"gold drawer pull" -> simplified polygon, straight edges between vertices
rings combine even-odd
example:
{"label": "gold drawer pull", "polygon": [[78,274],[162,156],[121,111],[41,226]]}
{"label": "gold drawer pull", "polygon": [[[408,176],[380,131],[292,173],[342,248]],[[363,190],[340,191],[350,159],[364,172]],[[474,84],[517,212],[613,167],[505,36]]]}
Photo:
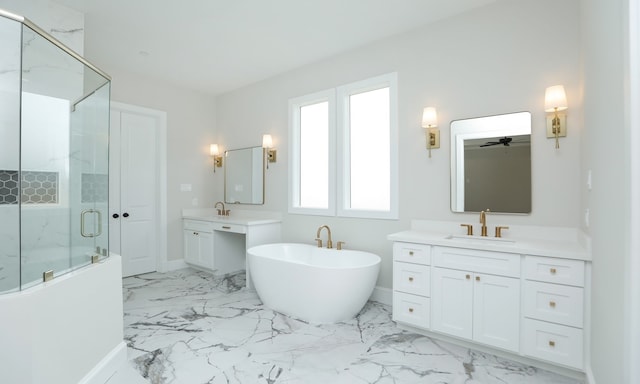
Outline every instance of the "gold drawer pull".
{"label": "gold drawer pull", "polygon": [[548,343],[550,347],[555,347],[555,341],[550,340]]}
{"label": "gold drawer pull", "polygon": [[222,228],[228,230],[232,228],[229,226],[222,226]]}
{"label": "gold drawer pull", "polygon": [[556,302],[552,301],[551,302],[550,300],[549,305],[551,308],[555,308],[556,306]]}
{"label": "gold drawer pull", "polygon": [[414,255],[414,252],[413,251],[409,251],[409,255],[412,256]]}
{"label": "gold drawer pull", "polygon": [[414,278],[412,277],[410,277],[408,278],[409,282],[413,282]]}
{"label": "gold drawer pull", "polygon": [[408,309],[410,313],[413,313],[414,311],[414,309],[412,308],[410,308]]}
{"label": "gold drawer pull", "polygon": [[470,275],[468,274],[466,274],[465,277],[468,281],[470,279]]}
{"label": "gold drawer pull", "polygon": [[550,273],[553,275],[555,275],[557,272],[556,268],[550,268]]}

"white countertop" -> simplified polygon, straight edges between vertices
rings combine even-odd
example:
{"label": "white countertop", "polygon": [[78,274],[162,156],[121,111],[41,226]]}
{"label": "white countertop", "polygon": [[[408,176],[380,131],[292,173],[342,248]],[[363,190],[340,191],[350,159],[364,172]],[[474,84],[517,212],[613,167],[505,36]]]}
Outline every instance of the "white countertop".
{"label": "white countertop", "polygon": [[182,218],[186,219],[213,222],[222,223],[226,223],[251,226],[252,225],[258,225],[276,223],[280,223],[282,220],[282,215],[277,212],[238,210],[230,209],[230,216],[219,216],[216,209],[210,208],[202,208],[200,209],[182,209]]}
{"label": "white countertop", "polygon": [[[492,236],[493,226],[490,227],[490,237],[482,237],[478,235],[466,236],[466,229],[461,227],[459,223],[418,220],[413,220],[412,229],[388,235],[388,240],[452,247],[531,255],[572,259],[587,261],[591,261],[590,240],[582,231],[572,228],[540,227],[532,226],[510,226],[510,230],[504,230],[502,238],[497,239]],[[474,232],[480,232],[479,224],[475,224]]]}

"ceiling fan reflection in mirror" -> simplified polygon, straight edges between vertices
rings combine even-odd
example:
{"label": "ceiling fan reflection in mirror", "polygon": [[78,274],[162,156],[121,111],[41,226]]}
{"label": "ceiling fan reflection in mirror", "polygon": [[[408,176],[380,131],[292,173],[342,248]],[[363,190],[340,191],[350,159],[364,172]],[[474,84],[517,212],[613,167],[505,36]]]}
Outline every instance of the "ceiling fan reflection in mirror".
{"label": "ceiling fan reflection in mirror", "polygon": [[513,140],[513,138],[504,136],[506,137],[501,138],[497,141],[488,141],[484,144],[480,145],[480,147],[484,147],[498,145],[510,146],[510,144]]}

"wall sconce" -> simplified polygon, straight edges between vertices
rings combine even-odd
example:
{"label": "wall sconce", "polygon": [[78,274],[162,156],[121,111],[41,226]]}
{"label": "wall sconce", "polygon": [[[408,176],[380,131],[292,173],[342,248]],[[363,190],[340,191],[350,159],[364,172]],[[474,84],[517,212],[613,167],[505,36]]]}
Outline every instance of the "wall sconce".
{"label": "wall sconce", "polygon": [[277,150],[272,148],[273,144],[272,138],[270,134],[264,134],[262,140],[262,146],[266,154],[267,158],[267,169],[269,169],[269,163],[272,163],[276,162]]}
{"label": "wall sconce", "polygon": [[429,156],[431,159],[431,149],[440,148],[440,132],[437,128],[437,110],[433,107],[427,107],[423,109],[422,123],[422,127],[426,129],[426,139],[427,147],[429,151]]}
{"label": "wall sconce", "polygon": [[223,163],[223,161],[222,157],[219,153],[219,148],[217,144],[211,144],[210,147],[210,155],[213,157],[214,161],[214,174],[217,167],[222,167]]}
{"label": "wall sconce", "polygon": [[546,88],[545,94],[545,112],[549,113],[553,113],[553,115],[548,115],[546,120],[547,132],[547,138],[555,138],[556,143],[555,148],[559,148],[559,142],[558,137],[567,137],[566,114],[558,114],[559,111],[565,110],[568,108],[565,91],[563,85],[557,85]]}

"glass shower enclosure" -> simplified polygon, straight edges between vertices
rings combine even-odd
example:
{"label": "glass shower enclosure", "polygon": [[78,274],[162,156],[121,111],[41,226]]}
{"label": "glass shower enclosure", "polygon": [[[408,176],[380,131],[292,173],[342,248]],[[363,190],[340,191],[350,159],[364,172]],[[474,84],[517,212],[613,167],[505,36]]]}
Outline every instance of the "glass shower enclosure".
{"label": "glass shower enclosure", "polygon": [[108,158],[110,77],[26,19],[0,10],[0,123],[0,293],[19,291],[74,270],[108,256]]}

